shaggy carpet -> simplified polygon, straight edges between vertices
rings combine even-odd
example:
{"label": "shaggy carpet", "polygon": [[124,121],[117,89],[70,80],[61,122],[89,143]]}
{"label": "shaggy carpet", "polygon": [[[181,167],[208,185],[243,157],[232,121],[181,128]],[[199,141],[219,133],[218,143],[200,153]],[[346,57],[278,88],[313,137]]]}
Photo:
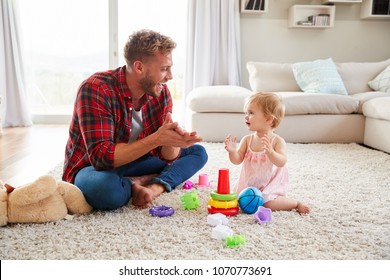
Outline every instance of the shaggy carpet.
{"label": "shaggy carpet", "polygon": [[[207,164],[199,173],[207,173],[213,188],[197,188],[196,191],[200,200],[200,206],[194,210],[183,210],[180,198],[186,191],[179,186],[175,191],[161,195],[153,204],[172,206],[175,210],[174,216],[163,218],[150,216],[148,210],[137,210],[131,204],[115,211],[95,211],[86,215],[44,224],[12,224],[0,228],[0,259],[16,260],[41,259],[67,259],[152,260],[158,259],[173,260],[225,260],[229,259],[256,260],[390,260],[390,155],[355,144],[288,144],[289,165],[291,188],[290,197],[309,203],[311,210],[309,215],[301,216],[295,211],[280,211],[272,213],[272,222],[261,226],[252,215],[241,213],[229,219],[229,226],[235,234],[243,234],[246,238],[246,244],[238,247],[228,248],[223,241],[211,238],[212,226],[207,224],[207,202],[211,190],[217,186],[219,168],[229,168],[231,181],[236,180],[241,167],[230,164],[222,143],[202,143],[208,151],[209,159]],[[58,166],[51,173],[60,179],[61,167]],[[190,179],[197,183],[198,174]]]}

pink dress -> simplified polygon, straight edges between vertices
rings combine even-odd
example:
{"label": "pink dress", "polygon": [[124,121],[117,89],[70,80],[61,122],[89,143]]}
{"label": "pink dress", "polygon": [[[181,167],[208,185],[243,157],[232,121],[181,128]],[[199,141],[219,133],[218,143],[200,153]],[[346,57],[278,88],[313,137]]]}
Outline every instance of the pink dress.
{"label": "pink dress", "polygon": [[[286,196],[289,189],[289,182],[287,165],[280,167],[275,166],[271,161],[264,151],[258,152],[254,152],[251,148],[251,143],[253,138],[252,134],[242,165],[240,176],[234,186],[235,190],[238,195],[244,188],[251,187],[257,187],[262,192],[265,202],[273,200],[279,196]],[[272,146],[276,137],[274,135],[271,140],[271,144]]]}

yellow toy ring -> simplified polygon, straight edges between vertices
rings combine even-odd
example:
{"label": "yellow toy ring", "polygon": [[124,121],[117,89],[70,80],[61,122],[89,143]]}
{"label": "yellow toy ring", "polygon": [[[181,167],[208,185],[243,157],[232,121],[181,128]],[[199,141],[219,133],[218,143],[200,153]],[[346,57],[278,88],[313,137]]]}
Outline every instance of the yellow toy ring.
{"label": "yellow toy ring", "polygon": [[238,200],[236,199],[228,201],[221,201],[215,200],[211,198],[208,201],[208,205],[209,205],[215,208],[224,209],[232,208],[237,207],[238,203]]}
{"label": "yellow toy ring", "polygon": [[233,200],[237,198],[237,194],[235,192],[228,194],[220,194],[213,190],[210,195],[212,199],[216,200],[223,201]]}

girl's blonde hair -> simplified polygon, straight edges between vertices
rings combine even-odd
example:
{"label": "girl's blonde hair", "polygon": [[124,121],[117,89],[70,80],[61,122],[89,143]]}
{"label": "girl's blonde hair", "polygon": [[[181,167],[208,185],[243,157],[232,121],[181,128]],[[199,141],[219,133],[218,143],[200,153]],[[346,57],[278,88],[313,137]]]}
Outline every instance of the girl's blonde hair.
{"label": "girl's blonde hair", "polygon": [[259,92],[250,96],[247,100],[244,109],[246,111],[249,105],[253,104],[260,108],[267,117],[272,116],[274,120],[271,127],[274,128],[278,127],[285,115],[285,106],[280,96],[277,95],[277,94],[265,92]]}

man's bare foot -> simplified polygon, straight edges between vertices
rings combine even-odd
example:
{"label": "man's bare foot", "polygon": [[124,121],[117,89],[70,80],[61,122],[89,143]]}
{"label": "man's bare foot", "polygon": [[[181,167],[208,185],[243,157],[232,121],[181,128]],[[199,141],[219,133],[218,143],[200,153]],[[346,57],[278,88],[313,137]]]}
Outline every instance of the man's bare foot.
{"label": "man's bare foot", "polygon": [[145,187],[137,183],[133,182],[132,187],[132,203],[135,207],[144,209],[145,208],[149,207],[150,203],[155,199],[154,191],[150,188]]}
{"label": "man's bare foot", "polygon": [[146,185],[149,181],[159,175],[157,174],[146,174],[148,175],[137,176],[129,177],[133,184],[135,184]]}
{"label": "man's bare foot", "polygon": [[301,214],[307,214],[311,211],[310,210],[309,206],[301,202],[298,202],[297,207],[296,206],[297,211]]}

